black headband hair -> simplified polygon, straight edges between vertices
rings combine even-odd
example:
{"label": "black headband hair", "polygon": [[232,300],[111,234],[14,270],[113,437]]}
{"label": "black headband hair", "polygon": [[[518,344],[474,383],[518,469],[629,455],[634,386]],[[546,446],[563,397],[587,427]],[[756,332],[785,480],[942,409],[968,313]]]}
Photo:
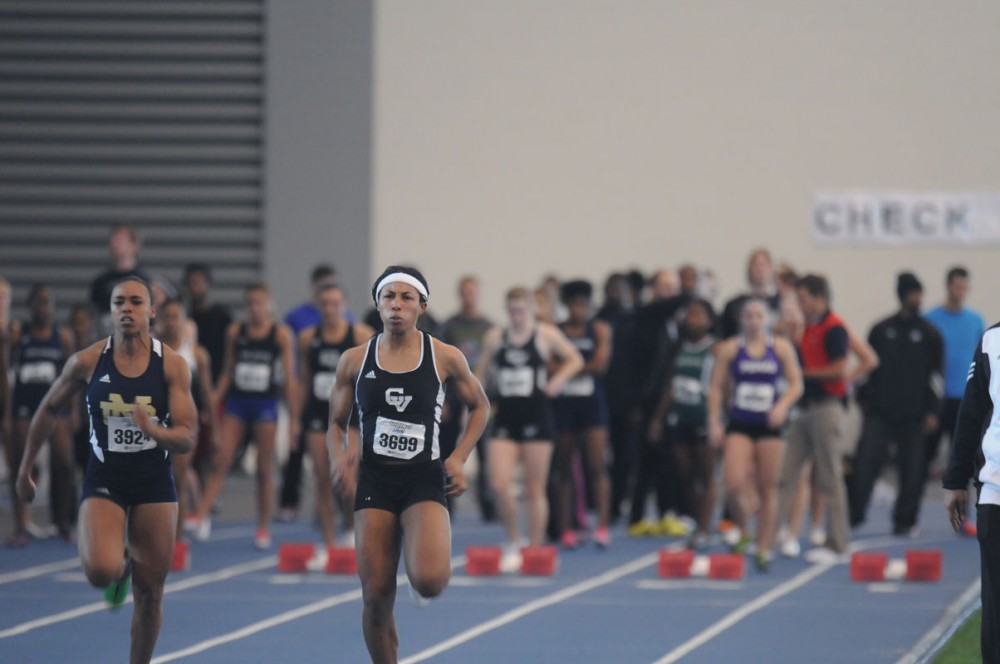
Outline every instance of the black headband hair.
{"label": "black headband hair", "polygon": [[429,286],[426,279],[419,270],[408,266],[392,265],[384,270],[375,281],[371,292],[373,300],[377,305],[379,292],[387,283],[400,282],[407,283],[415,288],[419,292],[421,302],[426,302],[429,297]]}
{"label": "black headband hair", "polygon": [[146,288],[150,304],[152,306],[153,296],[151,285],[145,280],[140,277],[133,275],[129,275],[117,281],[112,288],[112,292],[121,285],[127,282],[137,282]]}
{"label": "black headband hair", "polygon": [[578,297],[583,297],[590,301],[593,293],[593,286],[589,281],[581,279],[564,282],[560,288],[560,300],[565,304],[569,304],[570,301]]}

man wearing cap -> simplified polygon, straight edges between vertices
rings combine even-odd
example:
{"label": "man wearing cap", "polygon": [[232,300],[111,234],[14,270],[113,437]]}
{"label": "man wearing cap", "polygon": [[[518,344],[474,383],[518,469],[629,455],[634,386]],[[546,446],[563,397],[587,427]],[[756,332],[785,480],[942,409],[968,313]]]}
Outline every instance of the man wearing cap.
{"label": "man wearing cap", "polygon": [[873,487],[887,458],[890,444],[895,444],[898,478],[898,491],[893,513],[893,534],[903,536],[915,535],[923,484],[925,436],[936,429],[943,391],[943,341],[936,328],[920,315],[923,288],[917,276],[904,271],[897,277],[897,291],[900,307],[896,313],[876,324],[870,331],[868,339],[881,361],[862,389],[859,398],[864,414],[863,429],[854,460],[852,478],[847,482],[851,525],[855,528],[864,522]]}

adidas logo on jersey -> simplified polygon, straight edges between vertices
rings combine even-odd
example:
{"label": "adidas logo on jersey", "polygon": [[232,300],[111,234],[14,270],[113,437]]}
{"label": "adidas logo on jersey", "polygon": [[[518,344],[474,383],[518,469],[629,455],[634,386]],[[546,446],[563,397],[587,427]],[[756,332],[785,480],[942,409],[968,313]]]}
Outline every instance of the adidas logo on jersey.
{"label": "adidas logo on jersey", "polygon": [[375,379],[376,377],[374,370],[370,370],[367,374],[365,374],[364,378],[369,379]]}
{"label": "adidas logo on jersey", "polygon": [[98,382],[106,383],[110,383],[110,375],[106,374],[100,378]]}

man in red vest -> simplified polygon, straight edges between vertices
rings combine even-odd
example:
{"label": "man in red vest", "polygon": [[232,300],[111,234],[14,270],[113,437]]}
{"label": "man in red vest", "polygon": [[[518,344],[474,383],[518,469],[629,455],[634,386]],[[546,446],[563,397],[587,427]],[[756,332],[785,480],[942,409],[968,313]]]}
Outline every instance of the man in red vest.
{"label": "man in red vest", "polygon": [[826,545],[808,552],[805,557],[812,562],[845,563],[849,537],[847,504],[840,447],[845,415],[845,401],[847,392],[846,369],[849,343],[847,330],[841,319],[829,309],[830,294],[827,279],[818,275],[807,275],[798,282],[796,293],[807,323],[798,348],[802,361],[804,392],[799,405],[801,414],[789,426],[787,433],[787,448],[779,488],[780,493],[778,523],[786,522],[804,464],[811,459],[815,465],[817,484],[830,510]]}

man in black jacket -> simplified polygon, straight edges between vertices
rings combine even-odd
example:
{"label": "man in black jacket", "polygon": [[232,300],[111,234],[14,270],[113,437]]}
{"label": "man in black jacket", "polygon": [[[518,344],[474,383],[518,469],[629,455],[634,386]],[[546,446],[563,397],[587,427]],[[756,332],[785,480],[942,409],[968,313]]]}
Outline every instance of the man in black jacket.
{"label": "man in black jacket", "polygon": [[1000,324],[996,324],[985,332],[976,351],[963,398],[960,407],[947,470],[942,481],[944,488],[948,490],[947,503],[950,521],[957,533],[961,531],[965,515],[969,480],[973,478],[977,491],[977,532],[981,556],[981,588],[982,610],[981,645],[982,661],[986,664],[1000,664],[1000,528],[1000,427],[996,407],[1000,394],[994,379],[1000,369]]}
{"label": "man in black jacket", "polygon": [[868,340],[880,359],[880,365],[871,375],[860,395],[864,414],[863,430],[854,459],[853,472],[848,488],[851,525],[855,527],[864,522],[872,491],[887,457],[890,444],[895,444],[898,478],[898,491],[893,513],[893,534],[906,536],[912,534],[916,526],[922,493],[925,435],[937,427],[937,418],[943,393],[943,341],[935,328],[921,316],[922,286],[913,273],[905,272],[898,276],[897,287],[900,308],[898,312],[876,324],[870,331]]}

